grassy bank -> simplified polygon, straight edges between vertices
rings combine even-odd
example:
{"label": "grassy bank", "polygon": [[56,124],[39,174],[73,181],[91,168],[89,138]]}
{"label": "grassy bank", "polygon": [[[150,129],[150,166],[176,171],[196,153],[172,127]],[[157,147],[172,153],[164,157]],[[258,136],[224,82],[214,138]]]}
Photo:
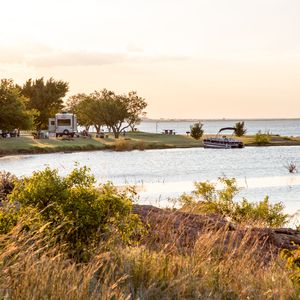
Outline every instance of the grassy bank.
{"label": "grassy bank", "polygon": [[[33,137],[29,135],[24,135],[18,138],[0,139],[0,155],[30,154],[39,153],[46,153],[67,151],[78,151],[99,150],[110,149],[120,151],[132,150],[136,149],[140,150],[151,149],[180,148],[203,147],[202,142],[195,140],[189,136],[183,135],[168,135],[151,133],[137,132],[133,132],[120,137],[120,139],[115,139],[112,134],[107,138],[103,139],[92,136],[92,138],[75,138],[71,140],[65,140],[60,138],[40,139],[33,139]],[[261,146],[279,146],[300,145],[300,137],[291,138],[293,137],[269,136],[269,142]],[[246,146],[258,146],[255,142],[255,136],[246,136],[238,139],[243,141]]]}
{"label": "grassy bank", "polygon": [[121,136],[119,139],[115,139],[112,134],[107,138],[96,138],[94,134],[91,138],[83,138],[83,137],[67,140],[59,138],[41,139],[33,139],[33,137],[29,135],[23,136],[16,138],[4,139],[0,139],[0,155],[28,154],[35,153],[46,153],[66,151],[76,151],[99,150],[110,149],[120,151],[139,149],[140,150],[149,149],[153,149],[187,147],[201,147],[202,145],[201,141],[197,141],[188,136],[176,135],[168,136],[168,135],[145,133],[138,132],[134,133],[129,133],[125,136]]}
{"label": "grassy bank", "polygon": [[[197,243],[191,251],[176,247],[176,242],[154,246],[150,243],[134,247],[118,245],[113,241],[104,243],[96,249],[94,257],[87,264],[79,264],[70,259],[60,247],[52,247],[43,243],[43,235],[39,233],[25,234],[15,229],[10,236],[0,237],[0,241],[3,246],[0,258],[3,263],[0,266],[0,296],[4,299],[129,299],[153,300],[158,299],[299,299],[299,289],[289,277],[290,273],[278,259],[274,259],[269,265],[263,265],[253,254],[256,249],[247,247],[247,237],[239,247],[234,249],[230,247],[224,252],[222,242],[226,237],[223,232],[209,233],[198,239]],[[30,237],[31,244],[27,242]],[[235,242],[233,238],[231,245]]]}

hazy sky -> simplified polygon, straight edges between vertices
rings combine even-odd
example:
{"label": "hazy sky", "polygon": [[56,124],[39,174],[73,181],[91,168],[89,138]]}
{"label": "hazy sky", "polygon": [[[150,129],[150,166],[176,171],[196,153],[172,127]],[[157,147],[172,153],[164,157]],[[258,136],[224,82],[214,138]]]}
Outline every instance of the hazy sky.
{"label": "hazy sky", "polygon": [[149,102],[148,117],[211,118],[300,117],[300,0],[130,0],[25,0],[1,0],[0,35],[0,78],[13,78],[19,85],[29,78],[52,77],[70,82],[69,96],[78,92],[90,92],[104,88],[111,89],[121,93],[135,90]]}

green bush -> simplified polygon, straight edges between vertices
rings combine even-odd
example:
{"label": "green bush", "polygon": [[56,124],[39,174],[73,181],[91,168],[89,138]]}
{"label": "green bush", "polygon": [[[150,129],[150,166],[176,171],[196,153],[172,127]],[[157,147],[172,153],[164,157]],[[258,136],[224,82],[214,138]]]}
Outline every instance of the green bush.
{"label": "green bush", "polygon": [[179,199],[182,205],[182,210],[197,213],[215,213],[220,214],[225,217],[229,217],[234,221],[238,223],[244,223],[274,227],[279,227],[284,225],[287,221],[287,215],[283,213],[284,207],[282,203],[270,204],[268,197],[258,202],[250,202],[244,198],[241,202],[235,202],[234,198],[239,192],[235,178],[230,179],[222,176],[219,180],[223,188],[218,190],[215,184],[207,182],[195,182],[195,190],[190,194],[183,194]]}
{"label": "green bush", "polygon": [[203,136],[204,130],[202,128],[203,126],[204,125],[199,122],[197,123],[196,123],[192,126],[191,126],[190,130],[191,128],[191,132],[190,134],[193,138],[197,140],[201,138]]}
{"label": "green bush", "polygon": [[235,135],[239,137],[243,136],[246,133],[247,129],[246,131],[244,124],[245,126],[244,122],[237,122],[235,125]]}
{"label": "green bush", "polygon": [[128,242],[135,231],[140,229],[141,225],[138,217],[132,213],[132,200],[135,195],[134,190],[127,189],[121,192],[114,186],[110,183],[103,184],[95,188],[95,178],[89,174],[89,169],[83,167],[81,168],[75,168],[67,177],[60,177],[57,170],[53,170],[48,168],[42,171],[34,172],[31,177],[27,177],[17,183],[13,191],[9,196],[11,206],[9,210],[3,208],[0,217],[0,225],[4,226],[0,230],[3,232],[11,229],[6,225],[4,228],[5,219],[12,221],[8,222],[13,226],[24,210],[32,208],[38,211],[44,223],[49,223],[51,228],[56,232],[59,226],[59,231],[57,235],[57,240],[69,244],[69,249],[74,256],[84,259],[87,253],[87,249],[92,250],[94,246],[107,236],[112,234],[119,237],[124,241]]}
{"label": "green bush", "polygon": [[268,133],[262,133],[260,130],[256,133],[255,138],[255,142],[256,144],[261,145],[268,144],[270,141],[270,134]]}
{"label": "green bush", "polygon": [[285,260],[286,263],[285,266],[289,271],[290,269],[290,277],[295,283],[300,284],[300,245],[295,245],[295,249],[293,250],[283,249],[280,253],[281,258]]}

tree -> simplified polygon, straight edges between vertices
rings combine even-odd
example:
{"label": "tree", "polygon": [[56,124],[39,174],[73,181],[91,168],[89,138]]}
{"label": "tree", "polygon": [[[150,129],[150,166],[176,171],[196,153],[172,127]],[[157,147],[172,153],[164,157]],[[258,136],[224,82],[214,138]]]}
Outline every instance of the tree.
{"label": "tree", "polygon": [[14,85],[13,80],[9,79],[2,79],[0,85],[0,130],[10,131],[16,128],[22,129],[26,130],[32,128],[33,123],[34,110],[27,110],[26,106],[28,99],[21,95],[20,89]]}
{"label": "tree", "polygon": [[144,98],[138,96],[136,91],[131,91],[125,99],[125,104],[129,113],[129,117],[126,120],[126,121],[133,132],[135,126],[139,124],[141,120],[141,116],[145,116],[146,114],[143,110],[148,106]]}
{"label": "tree", "polygon": [[98,118],[98,122],[104,124],[112,129],[114,134],[115,138],[119,138],[120,132],[126,128],[121,126],[125,120],[125,119],[129,117],[129,113],[125,104],[124,98],[126,97],[120,95],[116,95],[114,92],[104,89],[103,90],[92,93],[91,96],[94,102],[95,110],[95,116],[93,116]]}
{"label": "tree", "polygon": [[114,92],[104,89],[100,91],[96,91],[90,95],[94,101],[95,109],[93,110],[95,114],[94,117],[97,118],[98,122],[106,125],[111,128],[114,134],[115,138],[119,138],[120,133],[129,127],[137,123],[140,119],[140,115],[143,115],[143,110],[147,105],[144,99],[138,96],[136,92],[131,92],[126,95],[125,94],[119,95],[115,94]]}
{"label": "tree", "polygon": [[[67,110],[71,112],[76,114],[77,118],[78,124],[85,127],[88,132],[90,125],[95,125],[93,122],[92,113],[94,116],[93,107],[93,100],[87,95],[83,93],[79,93],[70,97],[69,98],[66,105]],[[97,130],[97,126],[95,126],[96,128]]]}
{"label": "tree", "polygon": [[197,140],[201,138],[204,132],[203,128],[202,130],[203,124],[201,122],[197,122],[199,123],[195,123],[192,127],[191,125],[191,136],[195,139]]}
{"label": "tree", "polygon": [[35,125],[37,130],[46,129],[48,126],[48,119],[53,116],[60,111],[64,107],[62,98],[65,96],[68,91],[68,83],[63,81],[57,81],[51,78],[45,82],[43,77],[35,80],[30,79],[26,81],[26,82],[21,89],[23,95],[30,99],[27,104],[27,109],[34,109],[38,111],[39,115],[35,119]]}
{"label": "tree", "polygon": [[246,130],[244,125],[244,121],[242,122],[238,122],[236,123],[234,129],[235,127],[235,135],[239,137],[243,136],[246,132],[248,130]]}

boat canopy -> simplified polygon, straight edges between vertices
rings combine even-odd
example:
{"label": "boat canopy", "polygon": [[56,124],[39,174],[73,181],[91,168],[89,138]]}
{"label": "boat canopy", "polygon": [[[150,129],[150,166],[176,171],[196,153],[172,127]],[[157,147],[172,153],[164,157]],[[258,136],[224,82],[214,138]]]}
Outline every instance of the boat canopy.
{"label": "boat canopy", "polygon": [[218,133],[219,133],[226,130],[231,130],[235,131],[235,128],[233,127],[223,127],[225,128],[221,128]]}

